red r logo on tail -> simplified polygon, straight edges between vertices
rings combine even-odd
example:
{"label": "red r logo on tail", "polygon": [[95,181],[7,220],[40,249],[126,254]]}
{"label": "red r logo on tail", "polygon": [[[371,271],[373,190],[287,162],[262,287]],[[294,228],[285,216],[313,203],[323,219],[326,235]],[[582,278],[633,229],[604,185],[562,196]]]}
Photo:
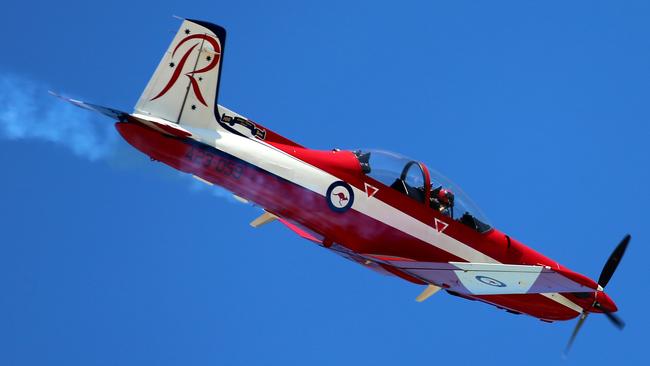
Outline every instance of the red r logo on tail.
{"label": "red r logo on tail", "polygon": [[[202,34],[197,34],[186,37],[180,41],[172,53],[172,59],[176,52],[181,45],[190,40],[195,39],[203,40],[211,44],[215,52],[210,64],[200,69],[185,74],[189,79],[198,101],[204,105],[207,106],[200,89],[198,83],[194,77],[194,75],[204,73],[209,71],[216,67],[219,62],[221,54],[221,48],[219,43],[215,38]],[[179,62],[172,76],[164,88],[154,97],[150,101],[160,98],[168,92],[178,79],[188,58],[193,51],[200,43],[196,43],[185,53]]]}

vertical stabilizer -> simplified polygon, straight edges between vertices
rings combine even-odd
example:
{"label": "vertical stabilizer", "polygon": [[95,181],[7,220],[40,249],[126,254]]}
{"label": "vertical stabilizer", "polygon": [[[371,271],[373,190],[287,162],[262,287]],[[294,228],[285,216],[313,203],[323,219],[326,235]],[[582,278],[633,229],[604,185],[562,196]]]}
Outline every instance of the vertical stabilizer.
{"label": "vertical stabilizer", "polygon": [[212,23],[194,20],[184,20],[180,28],[162,59],[135,107],[135,113],[156,117],[172,122],[195,127],[210,129],[216,129],[218,124],[217,100],[226,34],[225,29]]}

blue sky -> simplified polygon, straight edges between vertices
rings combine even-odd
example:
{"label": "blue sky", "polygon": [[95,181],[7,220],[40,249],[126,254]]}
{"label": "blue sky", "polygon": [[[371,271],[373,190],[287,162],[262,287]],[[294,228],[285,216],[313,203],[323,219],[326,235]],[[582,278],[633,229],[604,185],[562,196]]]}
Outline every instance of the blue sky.
{"label": "blue sky", "polygon": [[[633,365],[645,362],[648,296],[644,282],[650,278],[647,220],[649,197],[650,4],[644,1],[452,2],[323,2],[206,1],[176,2],[38,2],[5,3],[0,31],[4,57],[0,61],[0,163],[4,169],[0,183],[0,365],[293,365],[454,363],[459,364],[604,364],[624,360]],[[421,288],[397,279],[379,276],[304,241],[278,224],[252,230],[248,225],[259,209],[233,202],[138,154],[118,137],[109,120],[64,107],[44,92],[49,89],[125,110],[132,108],[180,23],[171,14],[212,21],[229,29],[219,102],[311,148],[381,147],[421,159],[459,184],[476,201],[495,226],[575,270],[596,279],[613,246],[628,232],[634,236],[627,255],[607,288],[628,327],[620,333],[601,316],[590,316],[566,361],[559,357],[575,321],[550,324],[441,294],[420,305],[413,300]]]}

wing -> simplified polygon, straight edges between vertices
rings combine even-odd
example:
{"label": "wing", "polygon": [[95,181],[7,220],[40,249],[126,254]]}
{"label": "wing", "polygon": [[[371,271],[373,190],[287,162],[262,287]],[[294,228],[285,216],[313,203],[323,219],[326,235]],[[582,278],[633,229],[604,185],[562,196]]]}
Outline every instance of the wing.
{"label": "wing", "polygon": [[421,262],[397,258],[385,257],[373,255],[363,255],[370,259],[393,267],[433,285],[462,294],[475,295],[530,294],[535,293],[592,292],[598,290],[598,284],[586,277],[571,271],[560,269],[554,269],[548,266],[534,265],[520,265],[462,262]]}

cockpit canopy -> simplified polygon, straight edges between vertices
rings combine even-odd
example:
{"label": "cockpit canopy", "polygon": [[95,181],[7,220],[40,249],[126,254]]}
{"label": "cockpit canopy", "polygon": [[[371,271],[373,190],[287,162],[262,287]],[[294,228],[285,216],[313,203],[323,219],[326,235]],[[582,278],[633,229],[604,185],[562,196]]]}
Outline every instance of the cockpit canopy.
{"label": "cockpit canopy", "polygon": [[489,231],[490,227],[480,210],[462,190],[448,179],[436,171],[428,168],[425,164],[395,153],[379,150],[363,149],[354,152],[358,159],[364,173],[387,186],[417,201],[427,205],[481,233]]}

